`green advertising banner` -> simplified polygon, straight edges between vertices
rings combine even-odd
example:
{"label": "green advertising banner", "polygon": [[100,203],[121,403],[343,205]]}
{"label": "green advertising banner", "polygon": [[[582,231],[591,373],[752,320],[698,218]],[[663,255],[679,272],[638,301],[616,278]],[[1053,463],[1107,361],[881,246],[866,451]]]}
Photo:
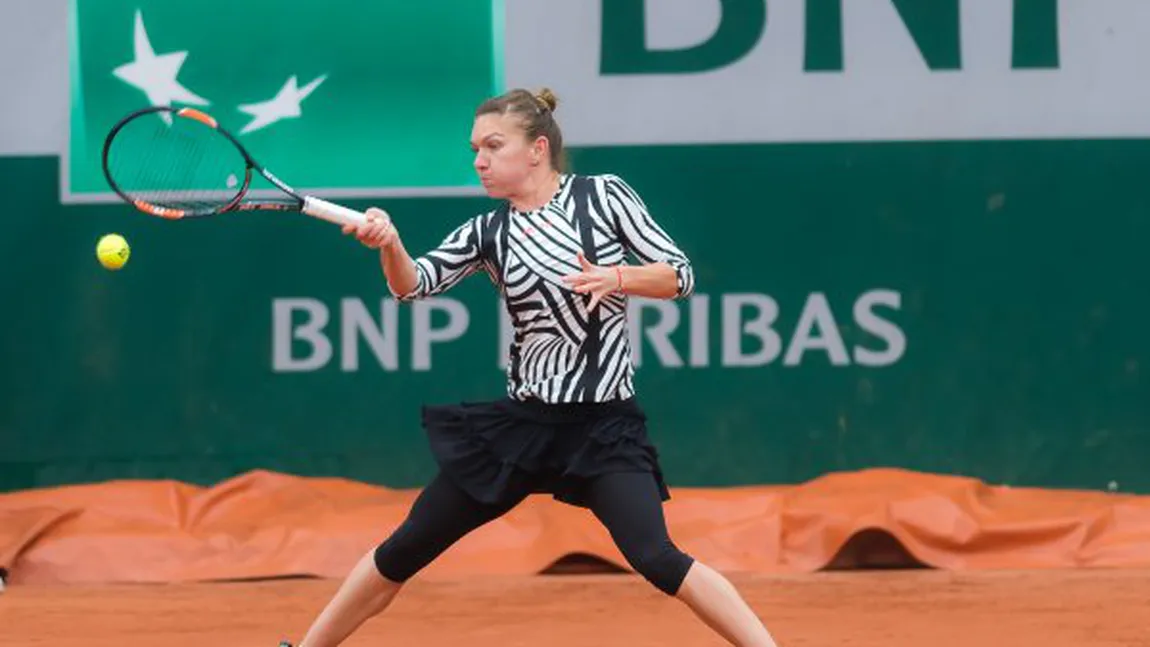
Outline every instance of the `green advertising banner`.
{"label": "green advertising banner", "polygon": [[[1150,491],[1144,457],[1150,450],[1150,306],[1143,240],[1150,236],[1149,204],[1139,163],[1150,151],[1142,142],[979,142],[975,143],[583,150],[573,157],[577,169],[612,169],[627,177],[695,262],[699,291],[688,301],[634,303],[632,314],[639,389],[672,484],[712,486],[802,481],[828,471],[880,465],[973,475],[998,483]],[[159,222],[116,205],[57,206],[52,162],[7,160],[0,171],[29,190],[10,208],[29,217],[13,218],[0,250],[25,279],[4,283],[3,317],[0,426],[0,486],[8,488],[124,477],[175,478],[207,483],[253,468],[350,477],[397,486],[419,486],[434,470],[419,423],[420,404],[499,397],[504,387],[499,303],[488,280],[475,276],[435,301],[399,305],[387,295],[376,255],[322,221],[251,218],[182,223]],[[454,224],[489,206],[484,198],[387,200],[407,245],[416,254],[435,244]],[[102,270],[92,256],[96,239],[107,231],[121,231],[133,245],[133,259],[117,274]],[[665,178],[687,164],[707,169],[695,182],[667,183]]]}
{"label": "green advertising banner", "polygon": [[103,138],[118,119],[137,108],[155,105],[195,106],[208,112],[239,137],[252,154],[291,184],[315,188],[316,193],[335,196],[474,193],[478,184],[469,163],[470,119],[478,100],[500,91],[502,65],[499,2],[470,0],[438,1],[433,12],[421,3],[333,0],[320,7],[313,3],[139,0],[73,1],[70,30],[71,115],[64,200],[81,202],[111,198],[100,165]]}

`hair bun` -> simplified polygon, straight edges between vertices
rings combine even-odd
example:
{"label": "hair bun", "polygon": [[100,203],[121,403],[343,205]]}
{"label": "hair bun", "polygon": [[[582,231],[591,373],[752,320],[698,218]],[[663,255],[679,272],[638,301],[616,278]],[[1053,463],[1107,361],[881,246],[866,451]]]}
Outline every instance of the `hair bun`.
{"label": "hair bun", "polygon": [[558,98],[550,88],[543,88],[535,95],[535,99],[540,103],[542,107],[552,112],[556,110],[558,103]]}

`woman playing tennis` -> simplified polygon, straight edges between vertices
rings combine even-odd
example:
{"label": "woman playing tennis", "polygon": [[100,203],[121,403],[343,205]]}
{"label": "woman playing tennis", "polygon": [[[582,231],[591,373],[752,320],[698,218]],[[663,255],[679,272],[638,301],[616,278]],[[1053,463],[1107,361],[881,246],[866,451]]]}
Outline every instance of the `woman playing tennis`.
{"label": "woman playing tennis", "polygon": [[[404,522],[383,543],[363,556],[307,633],[299,647],[334,647],[366,621],[384,610],[408,580],[467,533],[503,515],[533,493],[549,493],[559,501],[588,509],[602,522],[631,566],[657,589],[682,601],[705,623],[735,646],[775,646],[773,638],[726,578],[678,549],[669,537],[661,505],[670,497],[632,383],[633,372],[625,316],[628,295],[671,300],[691,295],[695,282],[689,259],[651,217],[639,195],[615,175],[584,176],[564,173],[562,135],[554,115],[557,100],[548,89],[536,94],[519,89],[488,100],[477,108],[472,133],[474,166],[488,195],[501,200],[501,207],[468,220],[449,234],[439,247],[416,259],[411,258],[386,212],[371,208],[368,223],[342,230],[380,253],[382,270],[392,295],[404,302],[440,294],[471,274],[485,271],[502,293],[515,331],[509,357],[507,398],[488,403],[424,407],[422,421],[440,471],[418,496]],[[629,252],[643,263],[625,265]]]}

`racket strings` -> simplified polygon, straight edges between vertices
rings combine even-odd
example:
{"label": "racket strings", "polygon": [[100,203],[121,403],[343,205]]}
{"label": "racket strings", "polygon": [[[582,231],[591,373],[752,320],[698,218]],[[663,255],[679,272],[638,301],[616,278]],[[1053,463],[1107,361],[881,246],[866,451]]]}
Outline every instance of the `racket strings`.
{"label": "racket strings", "polygon": [[247,167],[245,158],[228,139],[211,128],[191,119],[174,117],[170,125],[154,114],[147,114],[126,123],[114,137],[108,151],[108,169],[113,183],[132,200],[141,200],[157,206],[194,212],[211,212],[231,202],[244,190]]}

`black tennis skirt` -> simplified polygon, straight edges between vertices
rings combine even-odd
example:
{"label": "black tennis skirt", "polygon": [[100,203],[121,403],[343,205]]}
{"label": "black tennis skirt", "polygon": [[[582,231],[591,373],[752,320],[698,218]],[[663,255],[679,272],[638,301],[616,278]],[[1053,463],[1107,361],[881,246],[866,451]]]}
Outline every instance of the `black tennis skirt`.
{"label": "black tennis skirt", "polygon": [[654,475],[664,502],[671,498],[658,461],[658,452],[648,438],[645,413],[634,399],[599,403],[554,404],[506,398],[494,401],[422,407],[422,420],[434,458],[443,472],[473,498],[488,504],[504,503],[524,494],[550,493],[556,500],[587,508],[583,486],[599,475],[615,472],[648,472]]}

